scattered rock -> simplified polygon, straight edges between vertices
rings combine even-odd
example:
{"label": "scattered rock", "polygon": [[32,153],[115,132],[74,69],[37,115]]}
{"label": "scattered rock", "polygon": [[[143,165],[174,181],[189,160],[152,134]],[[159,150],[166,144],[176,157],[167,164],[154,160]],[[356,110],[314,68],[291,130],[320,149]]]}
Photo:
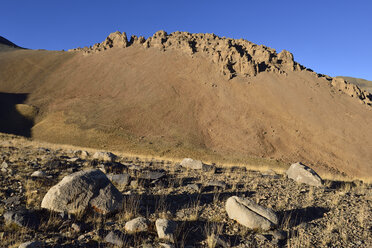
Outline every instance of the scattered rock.
{"label": "scattered rock", "polygon": [[223,189],[226,189],[227,185],[225,182],[221,181],[220,181],[213,180],[208,182],[207,181],[206,186],[213,187],[219,187]]}
{"label": "scattered rock", "polygon": [[30,242],[26,242],[19,245],[18,248],[40,248],[44,247],[44,243],[39,241],[28,241]]}
{"label": "scattered rock", "polygon": [[189,158],[184,158],[180,164],[182,167],[195,170],[211,171],[211,170],[215,169],[214,166],[205,164],[200,161],[201,160],[196,160]]}
{"label": "scattered rock", "polygon": [[322,186],[323,184],[322,180],[318,174],[313,170],[309,167],[299,162],[291,165],[289,169],[286,172],[288,178],[292,179],[297,182],[307,184],[313,186]]}
{"label": "scattered rock", "polygon": [[71,226],[71,227],[76,233],[80,233],[81,231],[81,226],[79,224],[73,223]]}
{"label": "scattered rock", "polygon": [[25,227],[33,229],[37,229],[38,228],[40,223],[40,219],[39,214],[35,211],[30,210],[26,209],[19,209],[21,210],[17,210],[7,211],[4,215],[4,217],[5,221],[14,223],[18,225],[18,226]]}
{"label": "scattered rock", "polygon": [[116,230],[115,231],[111,231],[104,237],[105,242],[115,245],[119,247],[123,247],[124,245],[124,239],[125,235],[121,232]]}
{"label": "scattered rock", "polygon": [[251,229],[255,229],[268,230],[278,224],[278,218],[275,213],[271,209],[265,208],[246,198],[239,197],[235,196],[231,196],[226,202],[226,210],[230,219],[236,220],[239,223]]}
{"label": "scattered rock", "polygon": [[174,248],[174,245],[173,244],[163,243],[159,243],[160,247],[165,248]]}
{"label": "scattered rock", "polygon": [[130,177],[129,174],[108,174],[107,176],[109,180],[120,187],[124,187],[129,185],[130,181]]}
{"label": "scattered rock", "polygon": [[165,219],[157,219],[155,223],[156,228],[158,235],[159,238],[173,242],[174,242],[174,233],[176,229],[176,223],[173,221]]}
{"label": "scattered rock", "polygon": [[280,240],[285,240],[287,237],[287,233],[283,231],[279,230],[272,230],[274,231],[270,231],[269,235],[270,234],[274,237],[272,238],[278,240],[282,241]]}
{"label": "scattered rock", "polygon": [[164,172],[154,171],[145,171],[141,176],[141,178],[151,180],[157,180],[165,176],[165,173]]}
{"label": "scattered rock", "polygon": [[187,188],[188,189],[196,191],[199,191],[200,190],[200,186],[197,184],[189,184],[186,186]]}
{"label": "scattered rock", "polygon": [[47,176],[45,172],[41,171],[36,171],[32,173],[31,176],[31,177],[44,178]]}
{"label": "scattered rock", "polygon": [[4,161],[1,165],[0,167],[1,169],[0,168],[1,172],[6,173],[7,173],[9,165],[8,167],[8,164]]}
{"label": "scattered rock", "polygon": [[10,197],[3,200],[3,201],[7,207],[15,207],[19,205],[20,205],[21,201],[21,197],[16,195],[11,197]]}
{"label": "scattered rock", "polygon": [[134,219],[130,221],[128,221],[125,225],[125,230],[130,233],[143,232],[147,231],[148,229],[148,222],[146,218],[142,217],[139,217]]}
{"label": "scattered rock", "polygon": [[98,152],[100,151],[93,153],[93,159],[95,159],[105,161],[112,162],[114,161],[116,157],[113,153],[109,152]]}
{"label": "scattered rock", "polygon": [[63,178],[61,182],[51,188],[44,197],[41,204],[41,207],[58,212],[66,212],[75,214],[77,213],[84,212],[89,207],[98,212],[103,214],[107,214],[115,211],[121,208],[123,197],[122,195],[115,187],[106,176],[106,175],[99,170],[90,170],[86,171],[82,171],[74,173]]}
{"label": "scattered rock", "polygon": [[86,151],[82,150],[78,150],[78,151],[73,152],[82,159],[87,159],[89,157],[89,153]]}

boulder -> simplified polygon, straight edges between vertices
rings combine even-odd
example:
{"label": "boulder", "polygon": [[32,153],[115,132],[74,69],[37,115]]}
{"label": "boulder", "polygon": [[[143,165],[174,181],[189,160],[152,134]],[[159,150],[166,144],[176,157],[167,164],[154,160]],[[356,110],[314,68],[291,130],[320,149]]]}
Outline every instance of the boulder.
{"label": "boulder", "polygon": [[91,208],[97,212],[104,214],[107,214],[118,210],[122,207],[123,197],[121,193],[115,187],[106,176],[106,175],[99,170],[94,169],[92,170],[82,171],[74,173],[65,177],[56,185],[51,188],[44,197],[41,204],[41,207],[58,212],[66,212],[74,214],[83,212],[89,208]]}
{"label": "boulder", "polygon": [[109,152],[102,152],[98,151],[93,154],[93,159],[97,159],[98,160],[111,162],[115,160],[116,156],[113,153]]}
{"label": "boulder", "polygon": [[182,167],[190,169],[197,170],[209,171],[214,169],[214,166],[205,164],[203,162],[199,160],[195,160],[190,158],[184,158],[180,164]]}
{"label": "boulder", "polygon": [[307,184],[313,186],[322,186],[322,180],[318,174],[313,170],[307,166],[299,162],[292,164],[288,170],[286,172],[288,178],[292,179],[297,182]]}
{"label": "boulder", "polygon": [[138,218],[133,219],[125,224],[125,230],[130,233],[144,232],[148,230],[148,222],[146,218],[142,217],[138,217]]}
{"label": "boulder", "polygon": [[155,223],[156,228],[158,236],[160,239],[167,240],[173,242],[174,242],[174,233],[176,229],[176,223],[173,221],[165,219],[157,219]]}
{"label": "boulder", "polygon": [[239,223],[251,229],[255,229],[268,230],[277,225],[278,223],[278,218],[276,214],[270,209],[261,206],[252,201],[247,198],[238,197],[236,196],[231,196],[226,202],[226,210],[230,219],[236,220]]}

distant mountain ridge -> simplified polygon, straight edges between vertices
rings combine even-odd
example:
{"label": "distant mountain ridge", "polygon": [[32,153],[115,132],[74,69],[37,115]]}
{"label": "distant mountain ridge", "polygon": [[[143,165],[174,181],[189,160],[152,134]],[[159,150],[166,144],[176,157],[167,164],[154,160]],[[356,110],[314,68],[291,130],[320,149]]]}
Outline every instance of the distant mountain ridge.
{"label": "distant mountain ridge", "polygon": [[0,50],[10,48],[22,48],[20,47],[7,39],[1,36],[0,37]]}

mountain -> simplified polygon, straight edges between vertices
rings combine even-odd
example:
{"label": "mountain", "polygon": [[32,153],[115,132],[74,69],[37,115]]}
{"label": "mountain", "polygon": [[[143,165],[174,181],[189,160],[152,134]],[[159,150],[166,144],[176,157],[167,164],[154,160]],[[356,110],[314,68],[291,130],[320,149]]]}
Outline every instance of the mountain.
{"label": "mountain", "polygon": [[22,48],[18,46],[5,38],[1,36],[0,37],[0,50],[2,50],[12,48]]}
{"label": "mountain", "polygon": [[337,76],[337,78],[341,78],[345,80],[350,83],[357,85],[360,88],[371,93],[372,93],[372,81],[364,80],[366,79],[357,78],[342,76]]}
{"label": "mountain", "polygon": [[213,34],[192,34],[184,32],[167,33],[161,30],[148,38],[132,36],[128,39],[125,33],[116,32],[109,35],[106,40],[91,47],[73,49],[67,52],[57,51],[16,50],[0,54],[0,92],[5,93],[10,97],[17,94],[28,96],[13,106],[20,114],[32,113],[33,126],[24,126],[32,138],[52,142],[170,157],[191,157],[212,161],[241,163],[276,164],[301,161],[321,172],[340,173],[358,177],[371,175],[372,148],[372,133],[369,126],[372,122],[371,95],[343,79],[318,74],[295,62],[292,54],[284,50],[278,54],[274,49],[247,41],[219,37]]}

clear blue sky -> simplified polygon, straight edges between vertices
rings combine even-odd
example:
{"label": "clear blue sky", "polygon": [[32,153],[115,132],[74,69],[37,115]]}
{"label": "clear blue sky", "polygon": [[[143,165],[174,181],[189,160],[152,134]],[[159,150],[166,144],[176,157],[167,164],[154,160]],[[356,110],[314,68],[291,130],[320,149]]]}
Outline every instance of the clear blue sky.
{"label": "clear blue sky", "polygon": [[357,77],[372,80],[372,0],[315,0],[311,1],[297,0],[235,1],[205,0],[173,1],[163,0],[122,1],[116,0],[109,1],[55,0],[8,0],[0,2],[0,35],[23,47],[37,49],[61,50],[90,45],[103,41],[108,34],[117,30],[147,37],[160,29],[168,32],[179,31],[210,33],[233,38],[243,38],[258,44],[263,44],[279,51],[286,49],[293,53],[296,61],[318,72],[332,76],[341,75]]}

